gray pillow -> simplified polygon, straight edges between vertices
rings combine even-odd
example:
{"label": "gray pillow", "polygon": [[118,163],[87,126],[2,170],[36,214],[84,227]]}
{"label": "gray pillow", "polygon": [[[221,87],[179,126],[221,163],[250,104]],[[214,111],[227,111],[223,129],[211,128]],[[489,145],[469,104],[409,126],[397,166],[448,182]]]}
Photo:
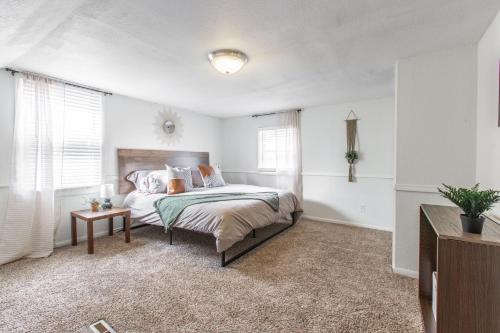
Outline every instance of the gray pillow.
{"label": "gray pillow", "polygon": [[202,176],[199,170],[197,169],[195,170],[191,170],[192,180],[194,189],[195,188],[200,188],[204,187],[204,184]]}

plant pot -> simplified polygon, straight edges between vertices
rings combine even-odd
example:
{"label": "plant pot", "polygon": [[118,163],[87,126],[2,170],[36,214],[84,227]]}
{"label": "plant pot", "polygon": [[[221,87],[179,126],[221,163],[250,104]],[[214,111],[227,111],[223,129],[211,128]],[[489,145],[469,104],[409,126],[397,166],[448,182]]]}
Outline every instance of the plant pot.
{"label": "plant pot", "polygon": [[91,204],[91,211],[94,212],[98,212],[99,210],[99,202],[94,202],[92,203]]}
{"label": "plant pot", "polygon": [[113,206],[111,200],[112,199],[106,198],[102,204],[101,203],[101,208],[104,209],[111,209]]}
{"label": "plant pot", "polygon": [[466,232],[477,234],[481,234],[482,232],[483,227],[485,219],[482,215],[478,218],[473,218],[463,215],[465,214],[460,214],[460,217],[463,231]]}

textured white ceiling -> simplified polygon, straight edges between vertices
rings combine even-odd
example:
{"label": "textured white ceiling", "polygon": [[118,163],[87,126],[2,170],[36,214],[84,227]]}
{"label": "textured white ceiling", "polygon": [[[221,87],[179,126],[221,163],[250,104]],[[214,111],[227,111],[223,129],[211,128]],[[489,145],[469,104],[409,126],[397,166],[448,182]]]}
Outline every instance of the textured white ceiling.
{"label": "textured white ceiling", "polygon": [[[429,50],[477,41],[500,8],[499,0],[214,0],[116,0],[112,1],[90,0],[32,0],[26,1],[0,0],[0,66],[11,66],[38,72],[105,89],[118,93],[222,117],[386,96],[392,95],[395,60]],[[242,71],[231,76],[225,76],[214,70],[207,61],[206,53],[219,48],[237,48],[248,54],[249,62]]]}

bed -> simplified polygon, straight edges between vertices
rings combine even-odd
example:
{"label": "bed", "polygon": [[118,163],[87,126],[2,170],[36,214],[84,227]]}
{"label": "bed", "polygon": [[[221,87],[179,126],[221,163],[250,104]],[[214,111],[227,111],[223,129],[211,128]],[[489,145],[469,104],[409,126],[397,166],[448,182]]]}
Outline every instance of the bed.
{"label": "bed", "polygon": [[[162,226],[169,235],[171,245],[174,229],[179,228],[213,235],[216,241],[216,248],[221,258],[221,266],[225,266],[295,224],[302,211],[300,203],[293,193],[271,188],[239,184],[229,184],[225,186],[213,188],[199,188],[194,191],[175,195],[175,198],[190,196],[207,196],[219,194],[236,194],[243,193],[251,195],[256,193],[260,194],[269,193],[277,194],[279,207],[275,209],[265,202],[260,200],[233,200],[199,203],[185,207],[172,224],[166,227],[155,207],[154,203],[168,195],[164,193],[151,194],[138,192],[126,178],[130,173],[139,170],[152,170],[163,169],[165,164],[186,167],[197,169],[199,164],[209,164],[209,154],[205,152],[193,152],[126,149],[118,149],[119,172],[120,182],[120,194],[127,194],[123,206],[131,209],[133,222],[149,225]],[[276,232],[229,258],[226,258],[226,251],[251,233],[255,239],[256,230],[272,224],[279,224],[283,226]],[[173,198],[167,200],[179,200]]]}

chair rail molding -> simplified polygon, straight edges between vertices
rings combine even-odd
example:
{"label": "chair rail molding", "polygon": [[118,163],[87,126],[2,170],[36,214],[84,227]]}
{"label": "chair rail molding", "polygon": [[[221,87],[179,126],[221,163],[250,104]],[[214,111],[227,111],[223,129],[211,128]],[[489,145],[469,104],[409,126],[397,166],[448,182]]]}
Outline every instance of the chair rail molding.
{"label": "chair rail molding", "polygon": [[419,184],[395,184],[394,187],[395,191],[402,192],[410,192],[427,193],[431,193],[438,194],[439,193],[437,189],[439,185],[431,185],[427,184],[423,185]]}
{"label": "chair rail molding", "polygon": [[[302,176],[309,177],[322,177],[343,178],[347,178],[349,175],[342,173],[336,173],[314,172],[302,172]],[[276,172],[263,171],[237,170],[222,170],[223,173],[232,173],[249,174],[253,174],[269,176],[276,175]],[[393,179],[393,175],[388,175],[366,174],[359,174],[354,178],[362,178],[385,179]]]}

